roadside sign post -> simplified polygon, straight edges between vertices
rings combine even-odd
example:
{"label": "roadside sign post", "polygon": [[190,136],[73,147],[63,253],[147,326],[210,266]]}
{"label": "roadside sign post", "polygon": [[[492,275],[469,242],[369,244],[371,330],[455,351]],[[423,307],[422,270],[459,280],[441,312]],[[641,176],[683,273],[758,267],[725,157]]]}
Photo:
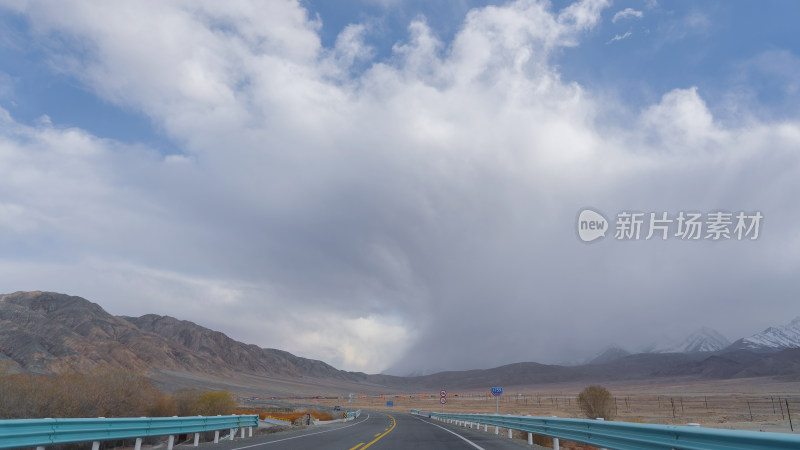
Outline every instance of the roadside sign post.
{"label": "roadside sign post", "polygon": [[447,393],[445,389],[442,389],[440,392],[440,402],[442,406],[442,413],[444,413],[444,406],[446,403],[446,399]]}
{"label": "roadside sign post", "polygon": [[492,395],[494,395],[496,399],[496,415],[499,415],[499,397],[503,392],[503,388],[501,387],[492,387],[491,390]]}

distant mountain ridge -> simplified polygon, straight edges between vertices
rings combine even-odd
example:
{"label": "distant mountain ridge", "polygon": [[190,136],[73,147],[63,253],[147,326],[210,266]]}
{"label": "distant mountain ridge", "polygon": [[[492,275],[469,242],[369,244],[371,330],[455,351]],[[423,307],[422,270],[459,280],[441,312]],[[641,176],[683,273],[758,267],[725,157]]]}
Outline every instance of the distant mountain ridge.
{"label": "distant mountain ridge", "polygon": [[731,343],[727,338],[720,333],[708,327],[702,327],[691,334],[683,340],[660,346],[656,346],[648,350],[651,353],[681,353],[710,352],[723,350],[728,347]]}
{"label": "distant mountain ridge", "polygon": [[366,374],[341,371],[323,362],[299,357],[281,350],[265,349],[235,341],[224,334],[187,321],[151,314],[136,318],[112,316],[96,304],[82,298],[63,294],[38,292],[20,292],[0,296],[0,365],[4,362],[19,370],[36,373],[54,373],[64,371],[85,371],[101,365],[146,371],[159,369],[184,371],[219,376],[234,372],[270,376],[295,377],[312,377],[353,381],[362,381]]}
{"label": "distant mountain ridge", "polygon": [[602,352],[593,358],[588,361],[588,364],[601,364],[606,363],[631,355],[630,352],[618,346],[613,345]]}
{"label": "distant mountain ridge", "polygon": [[621,347],[614,345],[608,347],[588,362],[590,364],[597,364],[609,362],[633,354],[653,354],[680,353],[684,354],[721,352],[726,353],[742,350],[747,350],[762,353],[778,352],[783,350],[800,348],[800,317],[797,317],[788,324],[783,326],[774,326],[748,337],[742,338],[732,343],[720,333],[708,327],[703,327],[692,333],[683,340],[664,343],[657,343],[643,348],[637,352],[631,352]]}

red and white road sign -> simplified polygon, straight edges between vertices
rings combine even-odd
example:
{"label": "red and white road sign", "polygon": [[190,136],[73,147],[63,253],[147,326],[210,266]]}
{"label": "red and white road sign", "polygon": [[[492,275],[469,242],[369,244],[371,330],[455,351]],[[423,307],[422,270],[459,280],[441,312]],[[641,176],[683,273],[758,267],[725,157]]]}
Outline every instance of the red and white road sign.
{"label": "red and white road sign", "polygon": [[447,395],[446,390],[442,389],[440,392],[440,396],[442,397],[446,397]]}
{"label": "red and white road sign", "polygon": [[445,405],[447,401],[446,397],[441,397],[440,400],[441,404]]}

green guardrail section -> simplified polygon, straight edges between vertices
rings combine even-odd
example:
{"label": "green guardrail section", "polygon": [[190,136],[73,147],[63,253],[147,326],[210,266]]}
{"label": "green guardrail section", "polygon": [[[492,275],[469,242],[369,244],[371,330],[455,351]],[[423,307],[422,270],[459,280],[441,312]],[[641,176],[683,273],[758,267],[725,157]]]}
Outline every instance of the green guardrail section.
{"label": "green guardrail section", "polygon": [[145,418],[72,418],[0,420],[0,449],[11,448],[44,446],[58,444],[136,438],[155,436],[163,436],[248,427],[258,427],[258,415],[232,415],[228,416],[165,417]]}
{"label": "green guardrail section", "polygon": [[688,426],[678,426],[563,418],[478,414],[445,414],[412,409],[411,413],[438,419],[447,419],[517,430],[591,445],[603,448],[618,450],[794,450],[800,449],[800,435],[784,433],[716,429]]}

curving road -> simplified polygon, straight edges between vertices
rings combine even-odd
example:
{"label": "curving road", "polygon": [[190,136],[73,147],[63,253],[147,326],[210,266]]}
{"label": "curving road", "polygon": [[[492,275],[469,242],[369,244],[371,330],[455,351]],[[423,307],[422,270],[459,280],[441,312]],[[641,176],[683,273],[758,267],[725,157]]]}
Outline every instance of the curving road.
{"label": "curving road", "polygon": [[347,450],[428,449],[466,449],[476,450],[532,448],[524,442],[495,435],[491,426],[488,432],[445,424],[430,419],[409,414],[388,414],[376,412],[364,412],[360,418],[351,422],[326,425],[216,444],[204,444],[202,448],[226,450],[323,449]]}

